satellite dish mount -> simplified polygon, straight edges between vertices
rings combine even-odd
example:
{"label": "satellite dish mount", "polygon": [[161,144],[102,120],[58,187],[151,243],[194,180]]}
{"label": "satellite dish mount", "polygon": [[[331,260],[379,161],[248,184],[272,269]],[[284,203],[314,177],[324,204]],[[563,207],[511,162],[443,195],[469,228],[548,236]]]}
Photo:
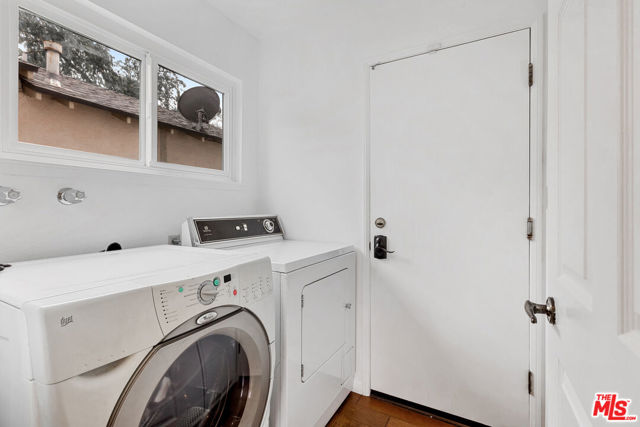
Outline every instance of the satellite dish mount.
{"label": "satellite dish mount", "polygon": [[202,131],[203,127],[220,112],[220,97],[216,91],[210,88],[203,86],[197,86],[189,89],[182,94],[178,100],[178,109],[184,118],[194,123],[194,129],[199,132]]}

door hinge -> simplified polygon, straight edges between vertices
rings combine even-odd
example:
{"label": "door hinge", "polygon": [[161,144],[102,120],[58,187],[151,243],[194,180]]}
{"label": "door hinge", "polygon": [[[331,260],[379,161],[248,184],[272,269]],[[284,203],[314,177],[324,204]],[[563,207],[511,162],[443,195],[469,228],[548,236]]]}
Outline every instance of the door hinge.
{"label": "door hinge", "polygon": [[529,240],[533,240],[534,236],[534,222],[533,218],[529,217],[527,220],[527,239]]}
{"label": "door hinge", "polygon": [[304,295],[301,295],[301,308],[305,307],[304,306]]}
{"label": "door hinge", "polygon": [[305,365],[301,364],[301,378],[305,377],[304,376],[304,366]]}
{"label": "door hinge", "polygon": [[529,63],[528,68],[528,81],[529,87],[532,87],[533,85],[533,64],[531,63]]}
{"label": "door hinge", "polygon": [[529,395],[534,395],[534,381],[533,374],[530,370],[528,373],[528,391]]}

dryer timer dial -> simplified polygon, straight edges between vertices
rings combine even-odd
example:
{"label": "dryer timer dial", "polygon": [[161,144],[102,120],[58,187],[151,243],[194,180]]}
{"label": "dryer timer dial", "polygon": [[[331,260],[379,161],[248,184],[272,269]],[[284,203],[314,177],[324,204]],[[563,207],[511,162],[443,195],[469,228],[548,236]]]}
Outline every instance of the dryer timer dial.
{"label": "dryer timer dial", "polygon": [[265,230],[268,233],[273,233],[275,229],[275,224],[273,220],[269,219],[264,219],[263,224],[263,226]]}

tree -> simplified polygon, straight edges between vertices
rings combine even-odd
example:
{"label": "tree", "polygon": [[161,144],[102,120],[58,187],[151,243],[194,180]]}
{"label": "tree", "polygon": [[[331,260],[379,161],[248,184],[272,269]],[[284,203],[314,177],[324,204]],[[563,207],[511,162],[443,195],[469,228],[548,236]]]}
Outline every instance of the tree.
{"label": "tree", "polygon": [[119,75],[120,81],[118,86],[121,90],[116,91],[127,94],[131,96],[139,97],[140,73],[140,61],[131,57],[126,56],[124,60],[119,60],[115,62],[115,67],[116,71]]}
{"label": "tree", "polygon": [[[46,66],[46,53],[42,42],[49,40],[60,43],[63,51],[60,62],[60,70],[61,74],[129,96],[139,98],[141,65],[141,61],[111,49],[106,46],[27,11],[19,10],[19,44],[20,54],[26,56],[25,61],[43,68]],[[185,79],[177,73],[159,66],[157,78],[157,91],[158,105],[167,109],[176,110],[178,99],[186,86]],[[215,124],[221,127],[221,112],[216,118]]]}
{"label": "tree", "polygon": [[[21,10],[19,16],[20,48],[26,53],[26,61],[44,68],[46,61],[46,53],[43,46],[43,41],[50,40],[62,44],[63,53],[60,64],[62,74],[111,90],[133,97],[139,97],[139,78],[140,62],[132,58],[126,58],[130,61],[128,72],[122,73],[108,47],[86,37],[81,36],[29,12]],[[134,60],[137,66],[133,68]]]}
{"label": "tree", "polygon": [[158,105],[170,110],[177,110],[177,101],[186,85],[185,83],[178,74],[170,70],[160,66],[158,67],[157,90]]}

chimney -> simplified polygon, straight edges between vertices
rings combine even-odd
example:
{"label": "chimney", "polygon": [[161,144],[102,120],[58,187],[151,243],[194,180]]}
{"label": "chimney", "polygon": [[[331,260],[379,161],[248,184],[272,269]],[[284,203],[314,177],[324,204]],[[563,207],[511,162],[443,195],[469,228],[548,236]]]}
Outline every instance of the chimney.
{"label": "chimney", "polygon": [[45,41],[43,42],[46,53],[46,70],[50,73],[58,75],[60,74],[60,56],[62,53],[62,48],[61,44],[56,42],[50,41]]}

